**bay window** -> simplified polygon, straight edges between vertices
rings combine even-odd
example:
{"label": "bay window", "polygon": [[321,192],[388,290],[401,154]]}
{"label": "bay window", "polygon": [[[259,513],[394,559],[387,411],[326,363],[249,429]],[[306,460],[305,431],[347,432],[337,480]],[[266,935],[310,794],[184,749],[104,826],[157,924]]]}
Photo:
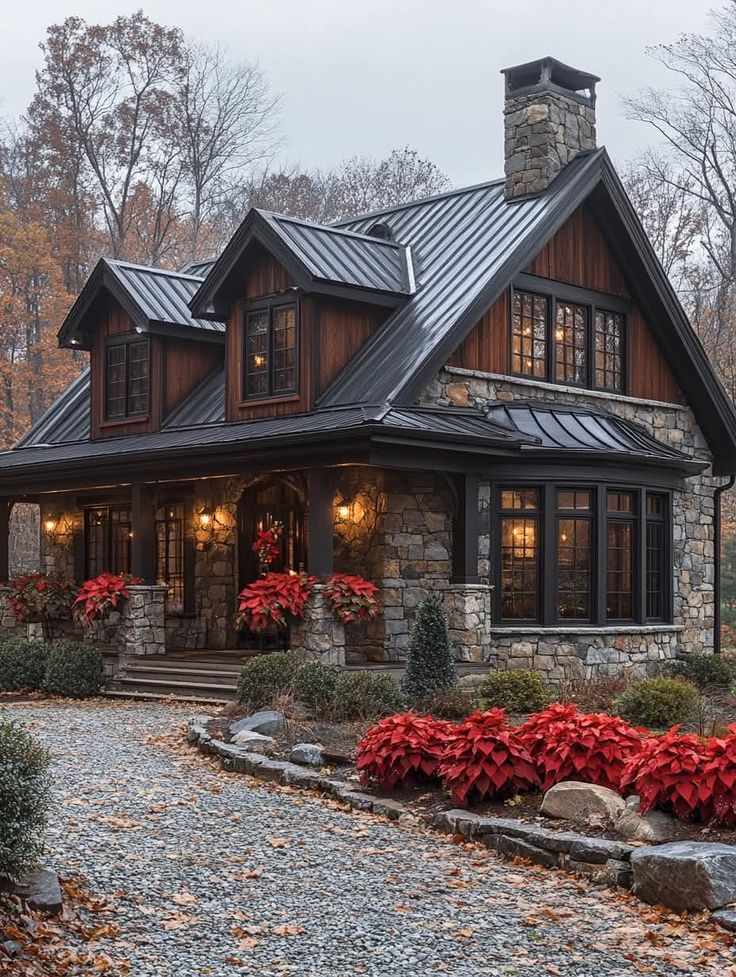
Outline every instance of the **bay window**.
{"label": "bay window", "polygon": [[592,625],[663,622],[671,619],[670,497],[666,492],[598,485],[557,485],[548,483],[532,486],[502,486],[497,491],[497,617],[503,624]]}

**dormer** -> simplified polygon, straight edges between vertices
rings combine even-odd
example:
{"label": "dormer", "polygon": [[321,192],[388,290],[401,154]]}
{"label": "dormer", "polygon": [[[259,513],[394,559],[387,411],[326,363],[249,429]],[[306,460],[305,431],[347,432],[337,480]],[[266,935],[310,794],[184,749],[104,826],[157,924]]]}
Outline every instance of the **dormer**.
{"label": "dormer", "polygon": [[411,249],[393,239],[389,225],[377,223],[374,232],[360,234],[252,209],[189,303],[193,315],[206,319],[228,320],[226,400],[229,421],[308,411],[344,366],[397,308],[409,300],[416,290]]}
{"label": "dormer", "polygon": [[62,347],[86,350],[90,352],[90,436],[94,439],[158,431],[168,415],[211,373],[221,367],[224,359],[225,325],[215,320],[197,320],[191,316],[187,303],[203,281],[196,275],[170,272],[102,258],[95,268],[59,331],[59,342]]}

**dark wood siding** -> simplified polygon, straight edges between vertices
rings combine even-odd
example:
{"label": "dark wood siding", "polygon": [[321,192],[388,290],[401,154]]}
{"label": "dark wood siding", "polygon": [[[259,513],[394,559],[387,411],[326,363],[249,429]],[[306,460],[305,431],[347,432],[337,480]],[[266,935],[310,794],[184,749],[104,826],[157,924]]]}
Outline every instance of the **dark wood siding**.
{"label": "dark wood siding", "polygon": [[105,421],[104,397],[106,341],[108,337],[134,332],[134,326],[129,316],[115,300],[109,299],[100,309],[100,326],[96,331],[90,355],[91,381],[91,439],[149,433],[159,429],[161,416],[162,343],[159,337],[149,336],[150,352],[149,412],[147,416],[133,420],[125,419]]}
{"label": "dark wood siding", "polygon": [[189,395],[214,369],[222,364],[224,357],[224,349],[214,344],[170,339],[166,339],[164,346],[164,375],[163,416],[165,417]]}
{"label": "dark wood siding", "polygon": [[315,302],[318,334],[315,352],[315,360],[317,373],[316,388],[316,395],[323,393],[334,379],[386,319],[389,312],[385,309],[343,301],[321,299]]}
{"label": "dark wood siding", "polygon": [[[574,214],[525,269],[526,273],[603,293],[631,298],[631,290],[593,215],[584,205]],[[685,402],[676,380],[641,311],[634,305],[628,327],[628,358],[629,392],[632,396],[677,403]],[[485,314],[449,360],[449,364],[472,370],[505,374],[509,372],[509,314],[510,291],[506,291]]]}

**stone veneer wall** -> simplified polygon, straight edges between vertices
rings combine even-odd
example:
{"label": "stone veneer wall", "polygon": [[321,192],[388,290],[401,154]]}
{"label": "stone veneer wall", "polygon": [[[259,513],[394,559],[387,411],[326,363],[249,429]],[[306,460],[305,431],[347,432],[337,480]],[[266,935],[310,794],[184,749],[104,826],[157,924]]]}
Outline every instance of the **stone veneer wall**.
{"label": "stone veneer wall", "polygon": [[[488,660],[501,667],[536,667],[556,682],[563,678],[616,673],[626,668],[642,674],[655,671],[662,660],[687,654],[712,651],[714,620],[714,490],[720,482],[707,472],[684,478],[682,488],[673,493],[674,624],[670,626],[525,628],[491,627]],[[703,435],[690,408],[481,373],[452,367],[444,369],[423,395],[422,404],[484,407],[490,401],[536,398],[561,403],[600,407],[646,428],[652,435],[690,456],[710,462],[711,457]],[[480,573],[490,572],[490,538],[486,535],[488,520],[482,517],[490,502],[490,485],[483,487],[480,503],[483,531],[480,544]]]}

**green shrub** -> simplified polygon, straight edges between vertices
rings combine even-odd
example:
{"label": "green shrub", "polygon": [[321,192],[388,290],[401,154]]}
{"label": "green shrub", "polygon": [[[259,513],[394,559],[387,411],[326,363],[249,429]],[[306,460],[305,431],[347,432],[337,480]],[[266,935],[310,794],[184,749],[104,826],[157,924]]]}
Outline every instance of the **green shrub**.
{"label": "green shrub", "polygon": [[66,640],[57,640],[48,646],[46,665],[43,687],[46,691],[75,698],[85,698],[99,694],[103,684],[103,660],[99,650],[88,644]]}
{"label": "green shrub", "polygon": [[48,753],[34,742],[30,735],[17,724],[0,721],[0,843],[0,874],[16,877],[28,867],[40,853],[46,821],[49,788],[48,771],[50,759]]}
{"label": "green shrub", "polygon": [[402,691],[410,701],[420,701],[438,692],[452,688],[456,682],[454,655],[449,633],[448,624],[440,600],[432,594],[419,604],[412,630],[405,671],[401,684]]}
{"label": "green shrub", "polygon": [[329,713],[333,706],[336,686],[341,670],[335,665],[316,662],[310,662],[303,665],[298,669],[294,678],[293,687],[294,696],[311,710],[315,716],[321,717]]}
{"label": "green shrub", "polygon": [[340,673],[335,687],[334,714],[338,719],[370,720],[379,718],[399,712],[404,708],[405,702],[400,690],[390,675],[365,671],[346,671]]}
{"label": "green shrub", "polygon": [[302,663],[297,656],[289,652],[278,652],[258,656],[246,661],[241,670],[238,685],[238,701],[252,709],[259,709],[271,706],[278,697],[292,690],[295,677]]}
{"label": "green shrub", "polygon": [[0,691],[38,690],[42,689],[46,665],[47,646],[42,641],[23,639],[11,639],[0,644]]}
{"label": "green shrub", "polygon": [[520,669],[511,669],[491,672],[477,689],[477,706],[482,710],[499,707],[510,713],[531,713],[543,709],[551,700],[551,690],[540,674],[534,670]]}
{"label": "green shrub", "polygon": [[616,712],[632,725],[660,729],[667,729],[672,726],[686,722],[696,714],[700,699],[698,691],[691,683],[677,677],[660,677],[636,680],[616,701]]}
{"label": "green shrub", "polygon": [[666,676],[679,676],[702,688],[714,685],[730,687],[736,680],[736,659],[723,655],[716,655],[694,654],[685,659],[671,661],[666,663],[663,670]]}

